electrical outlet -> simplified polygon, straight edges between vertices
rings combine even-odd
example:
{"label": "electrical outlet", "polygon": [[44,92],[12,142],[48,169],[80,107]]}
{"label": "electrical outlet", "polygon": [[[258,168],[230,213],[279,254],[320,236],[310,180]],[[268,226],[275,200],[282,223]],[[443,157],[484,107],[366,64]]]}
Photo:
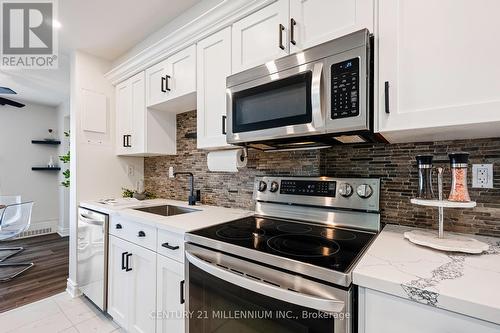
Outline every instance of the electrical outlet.
{"label": "electrical outlet", "polygon": [[493,164],[473,164],[472,169],[472,188],[493,188]]}
{"label": "electrical outlet", "polygon": [[134,175],[134,167],[131,165],[127,165],[127,173],[129,177],[133,177]]}

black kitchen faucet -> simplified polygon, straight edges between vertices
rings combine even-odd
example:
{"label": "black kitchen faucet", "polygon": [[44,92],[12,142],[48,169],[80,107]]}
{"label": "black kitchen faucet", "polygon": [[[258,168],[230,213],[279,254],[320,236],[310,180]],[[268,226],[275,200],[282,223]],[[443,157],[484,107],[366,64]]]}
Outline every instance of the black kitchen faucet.
{"label": "black kitchen faucet", "polygon": [[196,191],[196,195],[195,196],[194,183],[194,175],[190,172],[174,172],[174,178],[178,175],[186,175],[191,178],[190,179],[190,194],[188,198],[188,204],[191,205],[196,205],[196,201],[200,201],[200,190]]}

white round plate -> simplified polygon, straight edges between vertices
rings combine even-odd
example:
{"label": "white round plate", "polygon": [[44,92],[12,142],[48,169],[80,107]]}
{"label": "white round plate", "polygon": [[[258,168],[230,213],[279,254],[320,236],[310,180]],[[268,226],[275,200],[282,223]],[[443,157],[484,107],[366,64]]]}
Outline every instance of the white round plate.
{"label": "white round plate", "polygon": [[488,250],[489,245],[470,237],[448,233],[446,233],[444,238],[438,238],[438,233],[433,231],[412,230],[414,231],[405,232],[404,237],[413,243],[443,251],[458,252],[478,254]]}

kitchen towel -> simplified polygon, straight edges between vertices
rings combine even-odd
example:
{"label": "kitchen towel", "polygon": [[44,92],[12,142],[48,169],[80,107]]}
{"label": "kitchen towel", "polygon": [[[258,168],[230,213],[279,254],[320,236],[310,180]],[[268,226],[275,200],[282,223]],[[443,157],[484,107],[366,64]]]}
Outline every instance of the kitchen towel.
{"label": "kitchen towel", "polygon": [[208,169],[211,171],[222,172],[238,172],[238,168],[242,168],[246,166],[247,162],[247,157],[244,149],[232,149],[229,150],[209,152],[207,158]]}

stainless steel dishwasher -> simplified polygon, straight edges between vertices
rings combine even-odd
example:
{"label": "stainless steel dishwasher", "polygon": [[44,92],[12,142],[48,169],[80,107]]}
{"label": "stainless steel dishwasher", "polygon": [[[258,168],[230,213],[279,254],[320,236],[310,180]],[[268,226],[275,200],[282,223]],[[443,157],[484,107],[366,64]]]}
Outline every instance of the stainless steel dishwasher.
{"label": "stainless steel dishwasher", "polygon": [[78,207],[78,230],[77,253],[77,261],[78,265],[77,270],[78,284],[80,289],[84,295],[103,311],[107,311],[107,276],[108,244],[108,215],[84,208]]}

